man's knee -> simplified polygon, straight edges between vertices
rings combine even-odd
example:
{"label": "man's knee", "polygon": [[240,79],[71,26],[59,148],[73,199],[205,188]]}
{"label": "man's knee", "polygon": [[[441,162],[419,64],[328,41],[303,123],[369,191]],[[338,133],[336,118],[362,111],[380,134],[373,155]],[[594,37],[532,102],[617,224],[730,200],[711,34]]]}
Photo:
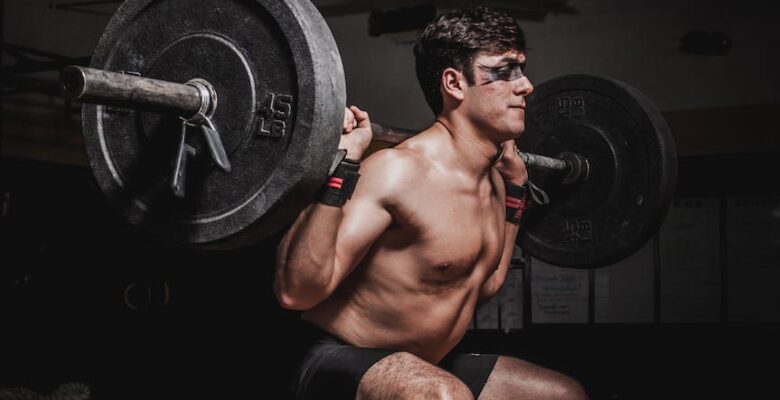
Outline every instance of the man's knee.
{"label": "man's knee", "polygon": [[545,398],[567,400],[587,400],[588,398],[584,388],[578,381],[570,377],[561,374],[560,377],[550,381],[549,388],[549,397]]}
{"label": "man's knee", "polygon": [[483,392],[486,398],[514,398],[521,397],[552,400],[586,400],[588,397],[582,385],[574,379],[558,372],[516,358],[502,356],[497,363]]}
{"label": "man's knee", "polygon": [[454,376],[448,377],[436,377],[429,380],[419,381],[417,387],[412,389],[408,394],[410,399],[423,399],[450,400],[473,400],[473,396],[469,388],[461,381]]}
{"label": "man's knee", "polygon": [[473,396],[468,386],[453,375],[408,353],[401,352],[390,355],[373,366],[367,372],[362,379],[358,389],[358,399],[417,399],[452,400],[473,400]]}

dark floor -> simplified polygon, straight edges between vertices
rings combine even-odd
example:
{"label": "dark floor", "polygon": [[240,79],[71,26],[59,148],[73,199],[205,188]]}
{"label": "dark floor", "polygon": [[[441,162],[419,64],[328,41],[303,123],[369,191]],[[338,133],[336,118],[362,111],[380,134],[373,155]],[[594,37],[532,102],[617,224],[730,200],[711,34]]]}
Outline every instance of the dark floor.
{"label": "dark floor", "polygon": [[[84,169],[4,159],[2,166],[4,190],[12,192],[9,211],[1,220],[2,265],[0,277],[0,387],[22,386],[46,393],[61,383],[76,381],[90,384],[95,399],[240,397],[245,398],[280,398],[296,349],[295,313],[279,309],[271,292],[273,241],[237,251],[211,252],[177,248],[145,240],[113,216]],[[776,392],[773,382],[779,371],[776,361],[780,355],[780,326],[733,324],[689,325],[584,325],[570,326],[536,325],[517,333],[471,332],[460,346],[462,350],[514,355],[569,374],[582,381],[593,399],[747,398]],[[125,306],[126,296],[142,306],[136,311]],[[138,287],[150,287],[149,293],[136,291]]]}

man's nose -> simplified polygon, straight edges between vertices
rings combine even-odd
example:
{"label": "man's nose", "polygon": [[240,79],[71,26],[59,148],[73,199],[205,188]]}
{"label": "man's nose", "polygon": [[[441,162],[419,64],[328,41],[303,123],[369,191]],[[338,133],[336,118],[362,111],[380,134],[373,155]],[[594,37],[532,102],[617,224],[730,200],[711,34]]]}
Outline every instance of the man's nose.
{"label": "man's nose", "polygon": [[530,95],[533,91],[534,87],[530,80],[526,75],[519,80],[515,87],[515,94],[518,95],[526,96]]}

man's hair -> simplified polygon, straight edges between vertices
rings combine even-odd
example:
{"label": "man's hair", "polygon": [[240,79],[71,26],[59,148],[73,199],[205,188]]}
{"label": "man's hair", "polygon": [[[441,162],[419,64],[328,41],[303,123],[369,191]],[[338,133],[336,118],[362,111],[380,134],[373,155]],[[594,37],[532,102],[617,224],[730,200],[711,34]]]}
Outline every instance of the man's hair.
{"label": "man's hair", "polygon": [[526,51],[525,34],[515,20],[507,14],[494,10],[484,7],[451,10],[442,14],[428,24],[419,37],[414,47],[417,77],[428,104],[437,116],[442,110],[442,96],[440,90],[441,75],[445,69],[451,67],[463,73],[470,85],[474,84],[473,62],[478,53],[499,54],[511,50]]}

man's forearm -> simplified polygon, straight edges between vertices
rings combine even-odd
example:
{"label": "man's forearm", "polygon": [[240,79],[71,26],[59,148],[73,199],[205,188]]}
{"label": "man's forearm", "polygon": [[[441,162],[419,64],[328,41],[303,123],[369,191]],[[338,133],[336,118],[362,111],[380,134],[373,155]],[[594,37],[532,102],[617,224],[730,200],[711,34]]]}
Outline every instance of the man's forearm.
{"label": "man's forearm", "polygon": [[483,291],[489,298],[496,294],[503,284],[509,269],[517,235],[519,230],[519,223],[526,208],[527,191],[525,184],[527,181],[527,175],[523,175],[516,179],[505,180],[506,206],[506,218],[504,244],[500,263],[488,282],[492,284],[492,288],[488,287]]}
{"label": "man's forearm", "polygon": [[516,238],[519,231],[518,225],[506,222],[505,225],[505,237],[501,260],[498,266],[491,276],[484,285],[480,294],[480,302],[486,302],[496,294],[504,283],[510,267]]}
{"label": "man's forearm", "polygon": [[337,231],[342,219],[342,208],[315,203],[306,208],[297,219],[282,240],[278,248],[274,289],[279,301],[284,307],[294,309],[306,309],[315,305],[328,296],[335,269]]}

